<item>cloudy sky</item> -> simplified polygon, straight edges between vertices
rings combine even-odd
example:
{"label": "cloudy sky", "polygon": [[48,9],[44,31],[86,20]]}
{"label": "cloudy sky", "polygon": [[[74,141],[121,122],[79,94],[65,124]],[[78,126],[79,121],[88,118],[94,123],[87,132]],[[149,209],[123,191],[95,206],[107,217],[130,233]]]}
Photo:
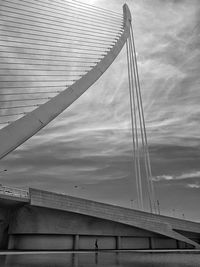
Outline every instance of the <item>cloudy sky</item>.
{"label": "cloudy sky", "polygon": [[[156,196],[160,203],[161,213],[200,221],[199,203],[200,199],[200,80],[199,72],[200,68],[200,0],[133,0],[126,1],[132,12],[133,23],[144,107]],[[135,179],[133,173],[130,114],[126,58],[126,52],[124,48],[117,59],[102,77],[82,96],[65,111],[45,128],[1,161],[1,175],[0,179],[3,184],[25,188],[34,187],[68,194],[119,205],[137,208]],[[84,2],[120,12],[124,1],[118,0],[81,0]]]}

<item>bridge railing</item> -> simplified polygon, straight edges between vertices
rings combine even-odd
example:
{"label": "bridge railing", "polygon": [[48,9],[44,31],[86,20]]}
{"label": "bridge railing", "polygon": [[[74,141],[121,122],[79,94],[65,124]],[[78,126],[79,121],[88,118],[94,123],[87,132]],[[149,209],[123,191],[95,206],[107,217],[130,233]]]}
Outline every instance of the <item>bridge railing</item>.
{"label": "bridge railing", "polygon": [[0,184],[0,194],[8,195],[16,197],[27,198],[29,198],[29,191],[27,190],[16,188],[11,187],[7,186],[4,186]]}

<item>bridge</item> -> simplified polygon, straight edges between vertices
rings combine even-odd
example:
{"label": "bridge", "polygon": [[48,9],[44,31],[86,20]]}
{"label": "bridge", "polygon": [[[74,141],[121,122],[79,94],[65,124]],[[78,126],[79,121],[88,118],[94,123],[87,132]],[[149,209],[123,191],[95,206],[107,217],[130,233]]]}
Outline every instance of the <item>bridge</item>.
{"label": "bridge", "polygon": [[[200,248],[200,224],[157,214],[157,209],[147,140],[136,54],[132,24],[131,13],[128,6],[124,5],[122,14],[74,1],[58,1],[51,3],[47,1],[32,1],[22,0],[17,3],[13,0],[4,0],[1,4],[1,14],[0,23],[2,27],[1,57],[0,76],[1,99],[0,118],[0,159],[6,156],[47,125],[75,101],[93,84],[97,81],[116,59],[122,49],[126,45],[127,57],[127,76],[129,87],[131,115],[134,175],[137,191],[138,202],[140,210],[134,210],[98,202],[31,188],[27,191],[0,185],[0,249],[23,250],[63,249],[68,250],[91,249],[155,249]],[[145,179],[148,191],[150,213],[143,211],[143,179]]]}
{"label": "bridge", "polygon": [[29,191],[22,191],[6,187],[5,189],[0,191],[0,221],[1,225],[0,240],[0,249],[23,250],[94,250],[96,242],[98,245],[98,249],[114,249],[118,250],[125,249],[177,249],[200,248],[200,223],[154,214],[146,212],[93,201],[62,194],[30,188]]}

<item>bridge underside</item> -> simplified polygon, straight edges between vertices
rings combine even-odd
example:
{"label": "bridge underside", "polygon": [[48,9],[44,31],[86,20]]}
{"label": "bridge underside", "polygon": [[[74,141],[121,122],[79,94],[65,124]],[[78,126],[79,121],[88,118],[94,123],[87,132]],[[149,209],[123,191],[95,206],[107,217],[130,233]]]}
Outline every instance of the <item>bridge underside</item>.
{"label": "bridge underside", "polygon": [[1,249],[28,250],[80,250],[109,249],[172,249],[197,248],[200,241],[200,224],[181,220],[163,216],[154,215],[147,213],[106,204],[96,202],[34,189],[30,189],[30,198],[19,201],[11,198],[7,199],[0,196],[0,246]]}

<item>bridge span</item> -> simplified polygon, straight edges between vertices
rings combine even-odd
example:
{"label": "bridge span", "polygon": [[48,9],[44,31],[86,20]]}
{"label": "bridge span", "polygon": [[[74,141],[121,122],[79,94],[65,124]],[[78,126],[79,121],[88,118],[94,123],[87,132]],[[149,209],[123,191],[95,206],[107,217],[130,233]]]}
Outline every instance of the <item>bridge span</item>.
{"label": "bridge span", "polygon": [[17,250],[78,250],[109,249],[177,249],[200,248],[200,223],[164,216],[103,203],[56,193],[31,188],[27,191],[1,186],[0,193],[0,249]]}

